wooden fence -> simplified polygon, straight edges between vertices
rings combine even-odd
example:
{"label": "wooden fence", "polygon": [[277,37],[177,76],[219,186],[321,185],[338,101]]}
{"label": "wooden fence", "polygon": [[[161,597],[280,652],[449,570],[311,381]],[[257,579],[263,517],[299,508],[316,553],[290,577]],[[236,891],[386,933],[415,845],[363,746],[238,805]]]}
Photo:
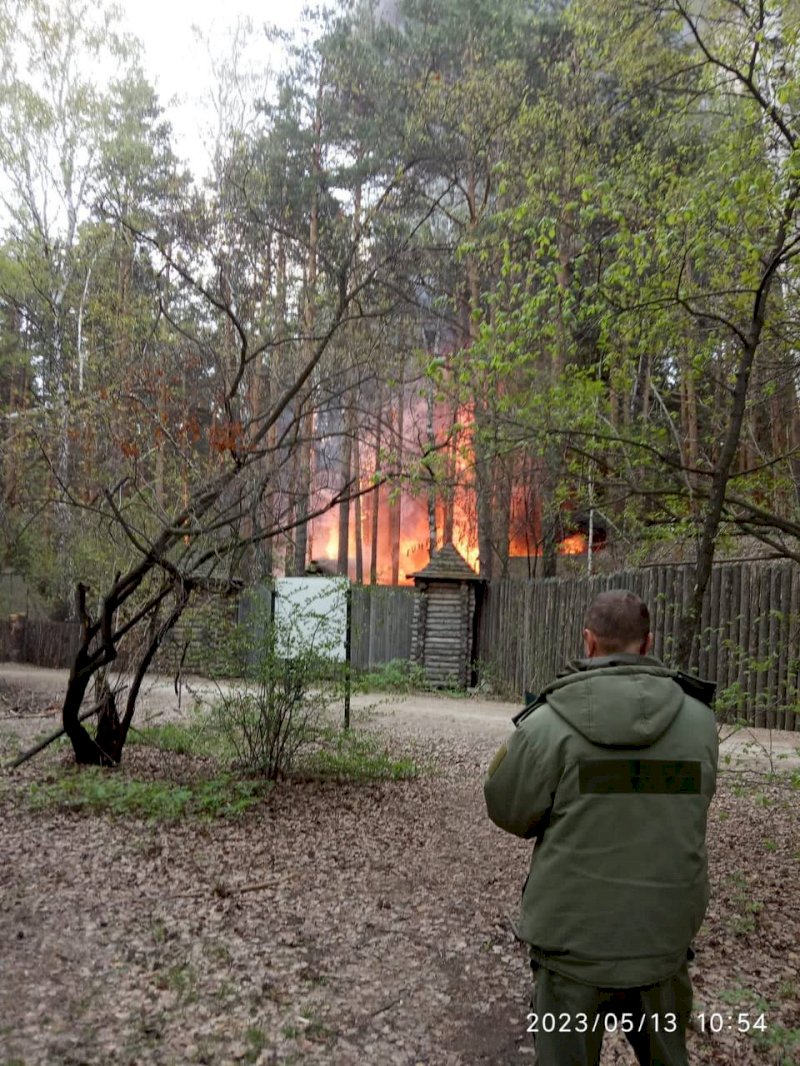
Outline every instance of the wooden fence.
{"label": "wooden fence", "polygon": [[376,586],[354,586],[352,588],[351,613],[351,663],[356,670],[369,670],[393,659],[410,659],[413,622],[414,599],[418,594],[415,589],[404,587]]}
{"label": "wooden fence", "polygon": [[[800,730],[800,566],[790,561],[763,563],[725,563],[714,567],[703,611],[701,637],[695,652],[695,671],[718,682],[718,711],[756,726]],[[683,607],[688,601],[694,578],[694,567],[667,565],[593,577],[497,582],[486,588],[479,620],[478,653],[481,670],[501,693],[520,700],[526,691],[538,692],[569,659],[581,654],[582,617],[591,598],[599,591],[615,587],[631,589],[649,603],[653,624],[656,656],[670,663]],[[406,659],[410,656],[415,589],[354,586],[352,602],[352,665],[366,671],[394,659]],[[46,622],[18,617],[0,623],[0,660],[24,661],[51,667],[69,667],[80,637],[78,624]],[[206,643],[201,638],[198,643],[208,656]]]}
{"label": "wooden fence", "polygon": [[7,619],[0,620],[0,661],[24,662],[54,668],[68,668],[71,664],[80,644],[80,624],[59,622],[28,618],[19,614]]}
{"label": "wooden fence", "polygon": [[[394,659],[410,659],[415,589],[400,587],[372,586],[353,586],[351,616],[351,662],[357,670],[369,670]],[[173,674],[180,668],[187,673],[225,672],[224,642],[236,620],[236,606],[226,602],[211,602],[191,607],[168,637],[158,655],[154,669]],[[80,634],[79,624],[35,620],[18,615],[0,621],[0,661],[15,661],[55,668],[69,668],[78,649]],[[243,622],[248,616],[247,601],[243,601],[238,620]]]}
{"label": "wooden fence", "polygon": [[[800,730],[800,567],[792,561],[760,563],[730,563],[715,565],[704,605],[700,639],[694,653],[693,670],[718,684],[717,708],[720,713],[755,726]],[[649,603],[655,640],[654,654],[669,664],[679,631],[681,611],[691,595],[695,567],[666,565],[591,577],[540,580],[529,582],[508,581],[493,583],[486,591],[480,621],[478,653],[483,670],[504,693],[520,699],[526,691],[538,692],[568,660],[582,654],[581,634],[583,614],[594,595],[608,588],[628,588]]]}
{"label": "wooden fence", "polygon": [[[409,660],[411,651],[414,599],[417,594],[415,589],[404,587],[351,585],[351,643],[350,650],[352,667],[358,671],[367,671],[395,659]],[[269,589],[263,588],[259,590],[252,590],[240,599],[238,621],[247,626],[251,617],[261,611],[269,612]]]}

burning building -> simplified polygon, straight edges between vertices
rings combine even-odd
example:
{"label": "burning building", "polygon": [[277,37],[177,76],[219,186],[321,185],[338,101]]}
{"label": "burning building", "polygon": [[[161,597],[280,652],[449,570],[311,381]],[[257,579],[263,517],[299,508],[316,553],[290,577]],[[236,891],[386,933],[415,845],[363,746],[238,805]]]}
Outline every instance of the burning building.
{"label": "burning building", "polygon": [[[313,519],[309,534],[309,560],[326,572],[346,572],[354,581],[387,584],[412,584],[412,576],[424,568],[436,549],[451,543],[471,568],[483,573],[486,568],[481,565],[475,466],[469,440],[469,423],[465,421],[450,447],[452,455],[439,461],[433,475],[427,480],[418,472],[425,469],[423,452],[411,434],[415,448],[406,440],[405,467],[412,473],[374,486],[375,470],[359,471],[353,483],[349,499]],[[507,547],[496,552],[499,561],[494,576],[533,576],[541,569],[544,541],[540,499],[529,482],[510,485],[505,526]],[[592,531],[594,552],[602,548],[606,530],[596,521],[591,532],[586,518],[563,509],[555,539],[555,552],[560,556],[585,556]],[[406,412],[407,424],[420,414],[412,407]],[[346,553],[340,549],[345,531],[348,540]],[[348,508],[347,519],[342,521],[342,508]]]}

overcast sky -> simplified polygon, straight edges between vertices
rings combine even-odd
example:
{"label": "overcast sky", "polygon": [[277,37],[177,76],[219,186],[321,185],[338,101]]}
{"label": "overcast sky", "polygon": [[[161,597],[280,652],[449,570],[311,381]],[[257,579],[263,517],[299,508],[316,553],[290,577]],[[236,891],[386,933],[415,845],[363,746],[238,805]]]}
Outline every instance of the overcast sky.
{"label": "overcast sky", "polygon": [[126,28],[143,42],[145,53],[145,71],[157,89],[174,127],[179,154],[187,158],[195,171],[204,157],[202,147],[203,127],[208,124],[208,113],[203,103],[211,79],[210,64],[207,50],[197,39],[191,27],[197,26],[219,54],[226,54],[225,40],[240,16],[250,17],[254,26],[252,60],[263,54],[265,63],[270,61],[267,44],[259,28],[266,22],[288,29],[300,20],[300,13],[305,6],[317,7],[317,0],[163,0],[122,0],[123,20]]}

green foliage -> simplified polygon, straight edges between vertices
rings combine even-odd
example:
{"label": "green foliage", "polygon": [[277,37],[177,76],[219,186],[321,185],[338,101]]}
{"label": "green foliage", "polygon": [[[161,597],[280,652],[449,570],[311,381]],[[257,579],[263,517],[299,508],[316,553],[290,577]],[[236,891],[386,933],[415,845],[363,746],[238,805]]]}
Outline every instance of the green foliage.
{"label": "green foliage", "polygon": [[509,681],[504,680],[502,671],[492,659],[482,659],[477,664],[477,677],[476,688],[478,693],[508,697],[517,697],[513,687]]}
{"label": "green foliage", "polygon": [[[402,780],[417,777],[420,772],[420,765],[410,756],[393,754],[373,733],[339,729],[321,721],[306,733],[292,764],[295,772],[304,777],[328,779],[358,783],[383,780]],[[151,746],[166,752],[214,758],[233,763],[236,776],[248,771],[248,760],[242,757],[243,743],[229,721],[225,729],[221,729],[215,715],[204,715],[189,723],[167,723],[135,731],[128,742],[136,745]],[[226,774],[206,781],[201,793],[193,793],[186,813],[214,816],[216,811],[225,814],[231,805],[225,794],[230,786],[231,776]],[[153,788],[155,808],[162,799],[162,787]],[[177,807],[183,806],[183,793],[173,798]],[[245,780],[243,796],[250,795],[250,783]]]}
{"label": "green foliage", "polygon": [[165,971],[156,972],[154,976],[154,983],[157,988],[173,992],[180,1003],[187,1004],[194,1002],[197,998],[196,993],[197,973],[189,963],[177,963]]}
{"label": "green foliage", "polygon": [[208,733],[208,727],[205,718],[196,717],[192,722],[168,722],[144,727],[140,729],[132,726],[127,740],[127,744],[155,747],[159,750],[190,755],[213,755],[214,751]]}
{"label": "green foliage", "polygon": [[246,1030],[245,1037],[248,1047],[244,1057],[245,1062],[253,1063],[257,1062],[263,1050],[267,1046],[268,1040],[267,1035],[258,1026],[251,1026]]}
{"label": "green foliage", "polygon": [[[782,242],[781,211],[794,218],[797,198],[788,140],[796,135],[796,112],[782,106],[763,113],[763,98],[771,99],[774,78],[795,85],[798,15],[773,10],[786,41],[771,37],[767,48],[752,45],[760,39],[755,8],[730,21],[724,5],[707,4],[698,30],[708,51],[697,46],[678,5],[659,5],[657,18],[643,17],[643,7],[591,1],[567,6],[545,81],[523,99],[496,170],[503,205],[493,218],[497,239],[484,258],[493,268],[475,341],[453,360],[464,394],[492,397],[476,406],[476,444],[491,454],[522,454],[537,460],[543,506],[586,508],[590,504],[614,522],[615,534],[645,554],[656,539],[692,540],[711,473],[719,459],[719,442],[732,425],[729,399],[756,293],[776,240]],[[791,342],[771,333],[763,355],[769,364],[753,386],[747,424],[761,462],[776,445],[767,428],[778,406],[774,373],[783,381],[795,410]],[[780,464],[744,462],[730,474],[738,497],[795,499],[787,455]],[[744,54],[753,56],[753,76],[764,94],[728,91]],[[787,288],[768,305],[774,320],[790,323],[792,301]],[[472,235],[462,244],[465,258],[478,249]],[[789,246],[786,281],[797,272]]]}
{"label": "green foliage", "polygon": [[795,1066],[797,1051],[800,1047],[800,1029],[787,1027],[776,1021],[777,1008],[785,1004],[791,1007],[796,1003],[797,991],[795,982],[782,982],[779,992],[783,999],[776,1001],[766,999],[760,992],[739,984],[723,990],[718,994],[719,1001],[731,1007],[733,1014],[740,1010],[753,1022],[757,1015],[762,1015],[765,1024],[749,1028],[747,1035],[756,1051],[769,1056],[768,1061],[776,1066]]}
{"label": "green foliage", "polygon": [[365,783],[383,780],[404,780],[418,777],[421,767],[413,758],[403,755],[395,755],[373,734],[352,730],[338,730],[330,728],[322,728],[317,732],[313,749],[308,751],[302,758],[299,769],[313,777],[327,778],[356,783]]}
{"label": "green foliage", "polygon": [[736,873],[729,878],[730,886],[730,900],[731,904],[730,927],[735,936],[742,936],[754,933],[758,926],[758,916],[763,910],[763,902],[753,899],[745,875]]}
{"label": "green foliage", "polygon": [[383,664],[379,667],[368,672],[359,673],[354,679],[354,686],[360,692],[381,692],[404,693],[423,690],[428,687],[425,671],[423,667],[406,659],[395,659]]}
{"label": "green foliage", "polygon": [[[762,534],[748,507],[795,522],[797,258],[791,240],[796,228],[798,15],[792,5],[731,5],[711,0],[692,29],[681,5],[584,0],[527,5],[511,0],[406,0],[398,23],[381,17],[386,5],[343,3],[306,21],[272,95],[237,77],[236,58],[219,69],[219,136],[213,181],[191,193],[170,145],[170,130],[111,9],[85,3],[52,7],[35,0],[3,8],[0,160],[8,180],[8,219],[0,236],[0,400],[8,507],[0,518],[0,548],[65,615],[77,579],[90,586],[93,611],[117,572],[126,573],[158,543],[161,572],[218,585],[271,570],[270,531],[309,504],[310,443],[291,421],[308,401],[327,440],[341,439],[345,406],[359,412],[359,459],[362,484],[389,469],[452,515],[456,499],[471,533],[477,525],[487,575],[494,550],[503,569],[511,541],[550,553],[570,522],[592,509],[634,563],[668,540],[692,544],[732,417],[730,399],[749,325],[765,319],[721,522]],[[413,457],[396,419],[420,368],[435,427],[419,433]],[[309,355],[304,337],[330,335],[330,351],[292,392],[291,371]],[[335,307],[356,278],[359,311],[336,336]],[[225,464],[237,475],[217,502],[192,496],[197,486],[214,485]],[[247,416],[282,395],[297,397],[278,419]],[[763,317],[752,301],[777,266]],[[112,64],[116,75],[107,87],[96,73]]]}
{"label": "green foliage", "polygon": [[234,765],[248,773],[256,773],[271,781],[283,776],[291,769],[299,750],[313,741],[315,721],[320,718],[323,710],[322,700],[317,701],[314,695],[304,691],[304,676],[289,669],[274,674],[254,691],[239,687],[220,695],[212,708],[212,728],[220,737],[224,745],[235,753]]}
{"label": "green foliage", "polygon": [[29,801],[33,809],[60,808],[74,811],[138,817],[156,821],[173,821],[188,817],[212,819],[240,815],[263,797],[263,786],[253,781],[244,781],[227,774],[180,784],[162,780],[146,781],[127,778],[118,773],[96,768],[88,768],[78,771],[66,772],[50,782],[30,784]]}

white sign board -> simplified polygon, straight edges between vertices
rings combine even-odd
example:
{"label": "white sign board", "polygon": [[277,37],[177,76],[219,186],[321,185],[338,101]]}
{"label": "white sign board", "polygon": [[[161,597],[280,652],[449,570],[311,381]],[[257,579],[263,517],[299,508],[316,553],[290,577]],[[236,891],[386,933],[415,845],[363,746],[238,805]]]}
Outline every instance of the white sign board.
{"label": "white sign board", "polygon": [[329,660],[343,662],[346,658],[347,634],[347,599],[349,580],[344,577],[289,577],[276,579],[275,585],[274,614],[277,651],[283,658],[292,658],[309,651]]}

